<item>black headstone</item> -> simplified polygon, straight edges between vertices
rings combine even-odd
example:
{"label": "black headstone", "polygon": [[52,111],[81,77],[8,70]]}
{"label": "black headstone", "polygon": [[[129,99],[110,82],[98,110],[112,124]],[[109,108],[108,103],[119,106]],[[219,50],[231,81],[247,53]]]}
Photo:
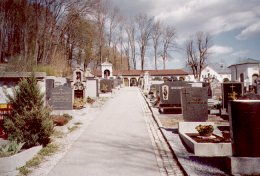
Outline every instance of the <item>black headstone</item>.
{"label": "black headstone", "polygon": [[54,88],[54,79],[46,79],[46,101],[49,103],[51,96],[52,89]]}
{"label": "black headstone", "polygon": [[59,86],[54,88],[53,88],[51,93],[50,106],[55,110],[71,110],[73,109],[72,94],[72,89],[70,87],[64,86]]}
{"label": "black headstone", "polygon": [[112,92],[112,89],[114,84],[114,80],[108,79],[104,79],[100,80],[100,91],[104,93],[111,92]]}
{"label": "black headstone", "polygon": [[182,110],[183,116],[184,121],[201,122],[203,122],[207,120],[208,118],[208,91],[207,87],[189,87],[187,88],[183,88],[182,87],[181,92]]}
{"label": "black headstone", "polygon": [[239,98],[239,97],[243,95],[243,83],[235,82],[225,82],[227,83],[222,83],[222,108],[224,108],[228,109],[228,101],[235,100]]}
{"label": "black headstone", "polygon": [[240,157],[260,157],[260,136],[260,130],[259,126],[260,122],[260,100],[235,100],[230,103],[231,110],[230,119],[230,125],[232,144],[233,156]]}
{"label": "black headstone", "polygon": [[161,106],[164,105],[181,106],[181,89],[185,87],[191,87],[191,85],[186,82],[182,81],[175,81],[173,82],[166,82],[160,85],[160,104]]}

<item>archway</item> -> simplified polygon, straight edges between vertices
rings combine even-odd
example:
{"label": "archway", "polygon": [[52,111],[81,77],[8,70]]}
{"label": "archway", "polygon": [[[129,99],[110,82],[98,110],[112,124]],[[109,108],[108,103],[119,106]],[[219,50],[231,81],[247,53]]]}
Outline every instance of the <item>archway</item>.
{"label": "archway", "polygon": [[125,87],[129,87],[129,79],[128,78],[124,78],[124,83]]}
{"label": "archway", "polygon": [[138,80],[138,87],[143,88],[144,84],[144,78],[142,77],[141,76]]}
{"label": "archway", "polygon": [[110,76],[110,72],[107,68],[105,71],[104,69],[104,78],[108,78]]}
{"label": "archway", "polygon": [[135,78],[131,78],[130,81],[130,86],[137,86],[137,79]]}

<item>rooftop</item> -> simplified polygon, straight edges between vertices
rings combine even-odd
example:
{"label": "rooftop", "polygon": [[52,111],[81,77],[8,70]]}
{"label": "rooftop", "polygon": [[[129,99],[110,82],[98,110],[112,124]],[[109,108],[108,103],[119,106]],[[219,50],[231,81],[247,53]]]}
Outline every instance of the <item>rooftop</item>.
{"label": "rooftop", "polygon": [[240,59],[238,63],[237,64],[233,64],[228,67],[229,68],[232,66],[238,65],[249,64],[260,64],[260,60],[259,60],[248,58],[244,59]]}
{"label": "rooftop", "polygon": [[[181,69],[170,69],[168,70],[113,70],[113,75],[118,76],[143,76],[146,71],[148,71],[149,75],[154,76],[163,76],[182,75],[187,75],[189,74],[185,71]],[[93,75],[101,77],[102,75],[102,74],[101,70],[93,70],[92,73]]]}

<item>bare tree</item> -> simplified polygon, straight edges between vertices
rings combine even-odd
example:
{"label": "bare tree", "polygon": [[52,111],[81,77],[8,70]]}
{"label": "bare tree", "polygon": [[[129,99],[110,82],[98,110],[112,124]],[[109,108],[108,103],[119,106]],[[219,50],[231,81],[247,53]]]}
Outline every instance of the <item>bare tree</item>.
{"label": "bare tree", "polygon": [[139,32],[137,37],[137,41],[139,46],[141,59],[141,70],[144,70],[145,55],[148,44],[148,42],[151,36],[153,22],[153,18],[148,16],[144,14],[140,14],[136,16],[136,20],[138,31]]}
{"label": "bare tree", "polygon": [[126,31],[130,47],[130,54],[129,54],[131,58],[130,60],[131,60],[133,65],[133,69],[136,70],[136,48],[135,44],[136,40],[135,36],[136,34],[136,28],[134,22],[130,20],[129,24],[125,26],[127,27],[125,29]]}
{"label": "bare tree", "polygon": [[186,43],[186,48],[187,66],[189,66],[190,67],[196,80],[200,80],[202,70],[206,67],[205,62],[208,58],[209,56],[209,48],[211,45],[210,41],[210,37],[208,33],[199,32],[197,33],[196,33],[195,37],[191,37]]}
{"label": "bare tree", "polygon": [[108,14],[109,4],[107,0],[97,0],[98,2],[97,8],[96,9],[96,13],[95,18],[96,16],[96,23],[98,34],[98,65],[102,63],[103,50],[105,42],[105,25],[107,21],[108,17]]}
{"label": "bare tree", "polygon": [[163,50],[162,54],[163,64],[163,69],[165,69],[165,66],[166,58],[168,55],[169,50],[174,48],[175,46],[176,32],[175,28],[174,28],[171,26],[167,25],[164,30],[162,36]]}
{"label": "bare tree", "polygon": [[159,20],[157,21],[153,24],[152,32],[152,36],[154,51],[154,58],[155,66],[155,70],[157,70],[157,60],[158,48],[162,34],[162,30],[161,25],[162,25],[160,21]]}
{"label": "bare tree", "polygon": [[107,20],[109,21],[108,26],[109,29],[108,34],[108,58],[110,58],[110,51],[111,45],[113,41],[113,35],[116,31],[116,27],[119,25],[121,16],[120,16],[119,12],[120,12],[118,7],[114,7],[111,11],[108,12],[109,19]]}

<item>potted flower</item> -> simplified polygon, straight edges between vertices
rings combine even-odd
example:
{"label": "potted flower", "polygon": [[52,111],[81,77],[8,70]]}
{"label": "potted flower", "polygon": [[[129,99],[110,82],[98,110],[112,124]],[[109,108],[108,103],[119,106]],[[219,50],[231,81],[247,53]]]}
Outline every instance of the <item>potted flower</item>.
{"label": "potted flower", "polygon": [[211,125],[203,125],[199,124],[201,125],[196,126],[196,128],[195,128],[198,132],[200,136],[211,136],[214,130],[214,127]]}

